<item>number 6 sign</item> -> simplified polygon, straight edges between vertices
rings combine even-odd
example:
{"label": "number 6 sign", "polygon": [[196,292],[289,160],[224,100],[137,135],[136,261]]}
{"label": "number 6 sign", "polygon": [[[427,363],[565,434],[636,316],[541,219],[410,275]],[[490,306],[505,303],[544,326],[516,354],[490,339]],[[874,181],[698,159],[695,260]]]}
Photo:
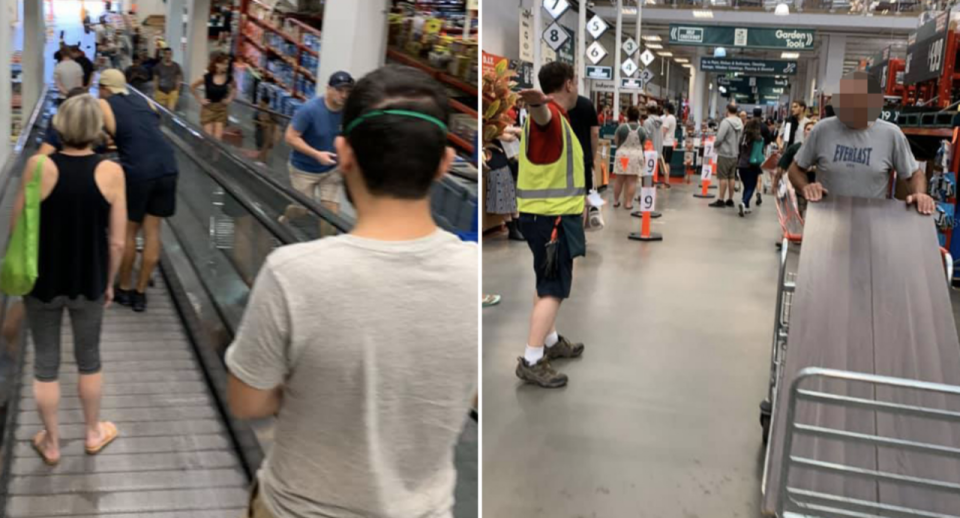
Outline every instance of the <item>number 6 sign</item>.
{"label": "number 6 sign", "polygon": [[644,162],[645,166],[644,171],[644,176],[654,176],[658,162],[658,153],[655,151],[644,151]]}

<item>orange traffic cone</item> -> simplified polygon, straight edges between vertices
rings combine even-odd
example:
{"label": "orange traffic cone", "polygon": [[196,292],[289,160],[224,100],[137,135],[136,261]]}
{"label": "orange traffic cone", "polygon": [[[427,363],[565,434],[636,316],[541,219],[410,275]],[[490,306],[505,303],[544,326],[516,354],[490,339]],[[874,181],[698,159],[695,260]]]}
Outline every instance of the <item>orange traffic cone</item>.
{"label": "orange traffic cone", "polygon": [[702,193],[696,193],[692,196],[699,198],[706,199],[711,199],[717,196],[708,192],[711,183],[711,179],[716,173],[716,164],[713,159],[709,159],[709,163],[704,165],[704,167],[710,168],[710,175],[705,177],[701,174],[701,179]]}
{"label": "orange traffic cone", "polygon": [[[654,176],[641,175],[641,193],[640,202],[641,210],[634,212],[630,215],[641,218],[641,229],[640,233],[630,233],[628,238],[632,240],[645,241],[663,241],[662,234],[651,232],[651,219],[653,218],[656,195],[656,189],[655,184],[650,181],[656,177],[659,166],[659,160],[654,160]],[[647,140],[645,147],[645,152],[654,151],[651,140]],[[657,212],[656,217],[661,216]]]}

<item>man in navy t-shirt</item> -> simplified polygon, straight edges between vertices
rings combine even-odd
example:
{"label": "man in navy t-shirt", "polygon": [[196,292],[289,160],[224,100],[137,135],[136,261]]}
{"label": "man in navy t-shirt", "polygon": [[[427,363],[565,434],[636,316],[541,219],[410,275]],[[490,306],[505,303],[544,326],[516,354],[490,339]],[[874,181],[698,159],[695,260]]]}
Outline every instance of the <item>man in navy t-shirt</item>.
{"label": "man in navy t-shirt", "polygon": [[[342,111],[355,81],[348,72],[338,71],[330,76],[325,96],[311,100],[299,108],[286,131],[285,140],[292,149],[289,165],[289,173],[292,186],[297,190],[312,199],[318,199],[326,207],[336,213],[339,209],[340,192],[343,180],[337,169],[337,157],[334,151],[334,141],[341,131]],[[303,207],[289,207],[283,217],[287,220],[305,215]]]}

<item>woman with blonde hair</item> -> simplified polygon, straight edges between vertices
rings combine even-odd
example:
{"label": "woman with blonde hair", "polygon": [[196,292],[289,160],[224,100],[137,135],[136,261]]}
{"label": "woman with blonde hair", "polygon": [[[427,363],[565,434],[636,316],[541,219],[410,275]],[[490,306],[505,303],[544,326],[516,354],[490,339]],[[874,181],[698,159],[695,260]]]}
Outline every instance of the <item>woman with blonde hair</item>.
{"label": "woman with blonde hair", "polygon": [[[229,55],[217,52],[211,57],[207,72],[204,76],[196,80],[190,87],[193,95],[201,106],[200,120],[204,130],[218,140],[222,140],[223,132],[228,119],[228,107],[233,100],[236,92],[229,70]],[[200,97],[198,89],[202,84],[204,88],[204,98]]]}
{"label": "woman with blonde hair", "polygon": [[64,309],[69,310],[74,340],[74,354],[79,372],[79,391],[85,422],[85,450],[89,455],[98,453],[118,436],[117,427],[112,423],[99,421],[102,379],[99,345],[104,310],[113,300],[113,281],[119,268],[124,248],[127,215],[124,172],[119,165],[96,154],[92,147],[101,140],[104,121],[98,101],[86,93],[69,99],[61,105],[53,120],[63,148],[49,156],[37,155],[28,161],[11,219],[14,226],[25,205],[25,186],[40,174],[40,219],[38,277],[31,292],[23,298],[34,345],[34,398],[44,428],[32,438],[32,445],[47,465],[56,465],[60,459],[58,415],[61,325]]}

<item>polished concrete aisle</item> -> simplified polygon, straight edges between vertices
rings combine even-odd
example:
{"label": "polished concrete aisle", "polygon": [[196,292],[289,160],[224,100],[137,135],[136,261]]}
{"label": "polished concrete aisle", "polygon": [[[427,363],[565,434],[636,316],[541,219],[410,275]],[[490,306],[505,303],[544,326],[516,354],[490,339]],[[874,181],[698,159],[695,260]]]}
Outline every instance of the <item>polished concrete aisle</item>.
{"label": "polished concrete aisle", "polygon": [[572,296],[559,313],[558,332],[587,345],[583,358],[555,364],[571,378],[567,388],[549,390],[521,384],[514,374],[518,355],[523,355],[534,285],[531,255],[525,243],[507,241],[503,235],[485,236],[483,248],[483,292],[503,295],[501,305],[483,310],[483,515],[501,518],[553,517],[562,518],[753,518],[759,516],[760,484],[763,456],[758,404],[766,395],[778,259],[774,244],[779,229],[772,197],[744,220],[732,209],[709,208],[706,201],[693,198],[694,184],[658,191],[663,218],[654,221],[654,230],[665,234],[663,243],[638,243],[625,237],[641,222],[620,208],[605,207],[606,229],[588,235],[588,256],[577,260]]}

